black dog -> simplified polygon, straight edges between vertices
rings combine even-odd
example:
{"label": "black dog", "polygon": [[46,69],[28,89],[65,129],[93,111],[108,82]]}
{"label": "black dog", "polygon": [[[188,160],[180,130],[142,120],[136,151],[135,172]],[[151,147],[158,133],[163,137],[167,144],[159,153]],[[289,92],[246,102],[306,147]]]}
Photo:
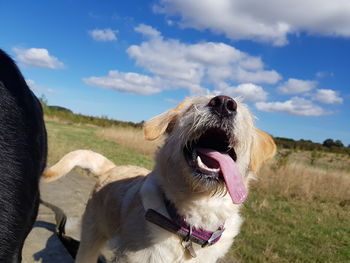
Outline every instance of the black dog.
{"label": "black dog", "polygon": [[24,241],[31,229],[37,216],[39,201],[39,179],[46,165],[47,151],[47,140],[41,104],[28,87],[22,75],[12,59],[0,49],[0,263],[13,262],[21,262],[21,253]]}

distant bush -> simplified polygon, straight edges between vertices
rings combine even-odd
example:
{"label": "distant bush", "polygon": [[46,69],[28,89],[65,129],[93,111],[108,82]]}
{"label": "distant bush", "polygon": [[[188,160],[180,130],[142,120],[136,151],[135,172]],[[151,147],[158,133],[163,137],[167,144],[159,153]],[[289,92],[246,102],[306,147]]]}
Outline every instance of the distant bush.
{"label": "distant bush", "polygon": [[47,106],[47,108],[51,111],[57,111],[69,113],[73,113],[72,111],[66,108],[59,106]]}
{"label": "distant bush", "polygon": [[271,167],[275,172],[286,167],[290,160],[290,156],[292,152],[293,151],[287,150],[285,151],[278,151],[276,156],[275,157],[275,161]]}
{"label": "distant bush", "polygon": [[339,140],[335,140],[334,142],[334,140],[329,138],[330,139],[326,139],[323,143],[323,147],[324,146],[328,148],[344,148],[344,147],[343,143]]}
{"label": "distant bush", "polygon": [[350,147],[345,147],[341,141],[339,140],[326,139],[323,143],[324,144],[312,142],[311,140],[294,140],[289,138],[275,137],[274,138],[274,139],[278,147],[284,149],[288,149],[297,151],[298,150],[303,150],[315,152],[317,151],[324,152],[332,152],[336,153],[349,154],[350,156]]}

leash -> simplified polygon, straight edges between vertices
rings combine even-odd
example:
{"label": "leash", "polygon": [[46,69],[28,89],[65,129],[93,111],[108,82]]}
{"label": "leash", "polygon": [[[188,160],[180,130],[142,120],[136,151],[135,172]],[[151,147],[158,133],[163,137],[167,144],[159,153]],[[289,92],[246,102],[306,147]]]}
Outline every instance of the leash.
{"label": "leash", "polygon": [[55,232],[60,240],[67,250],[71,256],[75,259],[79,246],[80,242],[70,237],[65,234],[65,226],[67,221],[67,217],[62,209],[48,202],[41,200],[40,199],[40,203],[54,212],[55,216],[56,225]]}
{"label": "leash", "polygon": [[[64,246],[72,257],[74,259],[76,258],[77,252],[79,247],[80,241],[77,240],[71,237],[66,235],[65,230],[65,226],[67,221],[67,217],[63,210],[60,208],[48,202],[44,201],[40,199],[40,204],[41,204],[50,209],[54,212],[56,224],[55,231],[59,239]],[[99,258],[97,263],[103,263],[104,261]]]}

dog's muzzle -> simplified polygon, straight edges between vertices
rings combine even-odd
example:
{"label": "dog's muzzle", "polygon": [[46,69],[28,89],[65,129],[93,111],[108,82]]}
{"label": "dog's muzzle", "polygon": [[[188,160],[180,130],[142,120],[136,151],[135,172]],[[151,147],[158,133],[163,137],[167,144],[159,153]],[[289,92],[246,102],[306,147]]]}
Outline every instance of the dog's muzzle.
{"label": "dog's muzzle", "polygon": [[187,142],[184,148],[184,155],[187,162],[197,180],[205,185],[216,186],[224,182],[233,202],[236,204],[242,203],[247,197],[247,190],[244,184],[237,165],[237,156],[234,147],[234,137],[232,134],[232,123],[237,110],[237,104],[232,98],[225,96],[216,96],[210,100],[207,106],[215,117],[216,121],[215,127],[208,127],[200,136],[193,140]]}

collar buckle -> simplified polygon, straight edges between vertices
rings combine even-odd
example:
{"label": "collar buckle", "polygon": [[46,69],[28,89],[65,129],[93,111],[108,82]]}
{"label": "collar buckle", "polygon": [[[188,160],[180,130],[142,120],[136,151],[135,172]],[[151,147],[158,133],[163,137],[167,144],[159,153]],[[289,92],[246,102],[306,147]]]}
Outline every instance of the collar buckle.
{"label": "collar buckle", "polygon": [[202,245],[202,248],[205,247],[209,246],[215,243],[217,243],[212,241],[214,241],[220,237],[221,237],[221,236],[225,229],[223,228],[225,227],[220,227],[219,229],[212,233],[212,234],[208,240]]}

